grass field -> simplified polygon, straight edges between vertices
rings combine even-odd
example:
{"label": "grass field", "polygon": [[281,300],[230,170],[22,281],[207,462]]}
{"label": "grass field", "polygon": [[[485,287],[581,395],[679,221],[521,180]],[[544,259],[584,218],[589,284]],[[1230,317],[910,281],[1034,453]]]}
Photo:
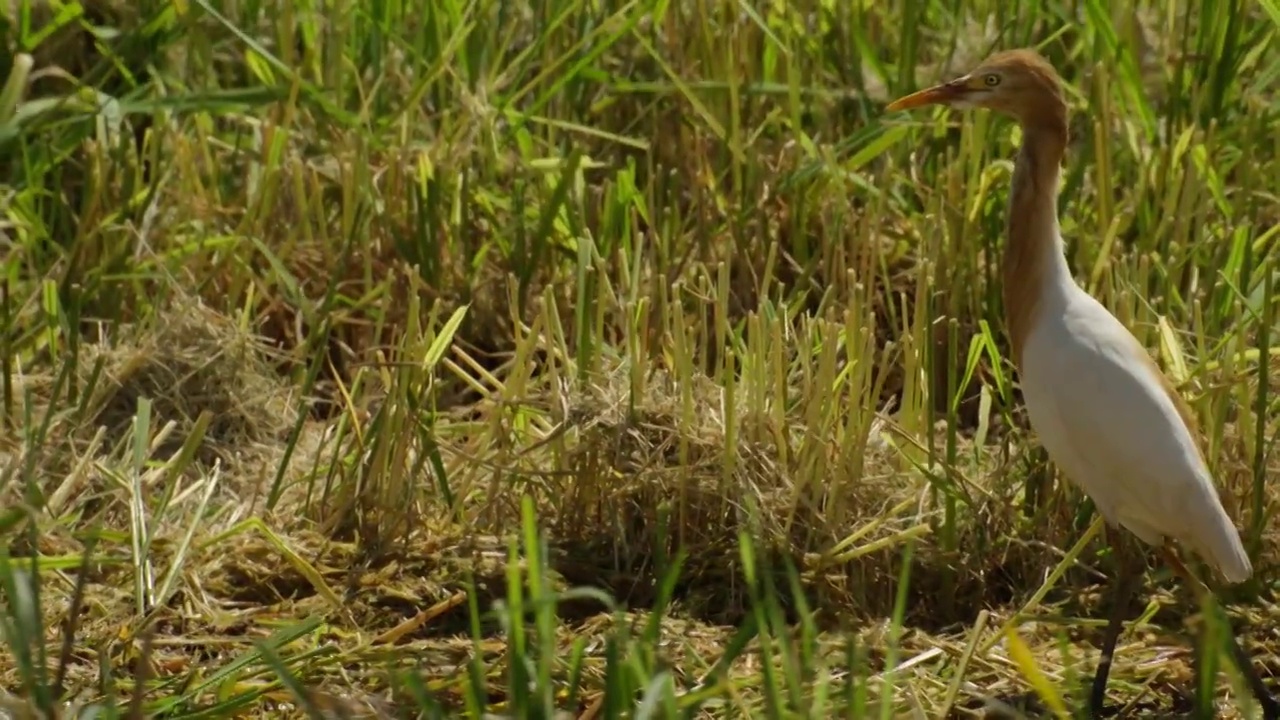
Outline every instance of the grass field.
{"label": "grass field", "polygon": [[[1193,405],[1222,495],[1254,558],[1256,578],[1223,596],[1236,630],[1265,678],[1280,672],[1275,545],[1277,384],[1270,372],[1280,212],[1280,3],[1260,2],[584,0],[376,0],[7,1],[0,99],[0,537],[0,714],[99,711],[109,717],[967,717],[994,703],[1049,716],[1081,708],[1108,605],[1108,545],[1089,502],[1055,473],[1026,423],[1002,322],[997,270],[1015,128],[986,113],[884,114],[889,98],[964,71],[991,50],[1032,45],[1056,63],[1070,87],[1073,132],[1060,207],[1075,276],[1135,331]],[[1253,717],[1247,694],[1216,644],[1199,642],[1201,609],[1153,555],[1140,616],[1120,640],[1110,702],[1147,718],[1215,702],[1221,717]]]}

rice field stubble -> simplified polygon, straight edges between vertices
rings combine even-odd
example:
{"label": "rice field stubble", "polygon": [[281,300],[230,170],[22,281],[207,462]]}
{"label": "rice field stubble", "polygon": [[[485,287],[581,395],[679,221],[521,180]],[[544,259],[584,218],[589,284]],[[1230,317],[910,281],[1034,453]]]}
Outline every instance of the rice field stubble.
{"label": "rice field stubble", "polygon": [[[3,709],[18,716],[61,706],[130,717],[639,716],[965,717],[1000,702],[1047,715],[1079,706],[1106,614],[1106,547],[1090,503],[1055,474],[1025,422],[1004,338],[995,274],[1015,131],[989,114],[884,117],[886,98],[962,70],[994,48],[1035,45],[1060,67],[1071,88],[1073,135],[1062,199],[1069,256],[1078,278],[1133,328],[1187,395],[1202,423],[1207,456],[1255,560],[1256,579],[1228,593],[1231,619],[1267,678],[1275,670],[1274,507],[1273,258],[1280,233],[1279,5],[1260,3],[840,2],[445,0],[432,6],[295,0],[41,3],[9,0],[0,109],[0,241],[5,249],[0,297],[0,499]],[[1222,714],[1248,716],[1248,696],[1219,652],[1197,652],[1201,612],[1158,565],[1144,584],[1145,610],[1120,641],[1111,701],[1146,717],[1215,702]]]}

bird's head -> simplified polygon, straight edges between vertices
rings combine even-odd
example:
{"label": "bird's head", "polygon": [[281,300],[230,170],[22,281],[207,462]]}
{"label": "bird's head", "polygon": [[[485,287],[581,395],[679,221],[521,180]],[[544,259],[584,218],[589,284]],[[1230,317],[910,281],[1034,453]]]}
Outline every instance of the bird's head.
{"label": "bird's head", "polygon": [[985,108],[1011,116],[1023,123],[1038,121],[1045,122],[1057,120],[1065,123],[1067,108],[1057,73],[1043,57],[1031,50],[1020,49],[997,53],[988,58],[967,74],[952,80],[911,94],[894,101],[887,106],[888,111],[904,110],[929,105],[943,104],[958,109]]}

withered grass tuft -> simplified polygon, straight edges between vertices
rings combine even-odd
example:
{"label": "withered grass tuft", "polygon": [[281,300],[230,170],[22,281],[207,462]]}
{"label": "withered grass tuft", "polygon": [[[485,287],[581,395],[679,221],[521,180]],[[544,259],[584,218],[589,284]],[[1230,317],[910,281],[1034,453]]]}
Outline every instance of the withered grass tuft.
{"label": "withered grass tuft", "polygon": [[[1280,237],[1280,111],[1266,91],[1280,76],[1276,4],[1115,3],[895,3],[443,0],[432,4],[200,0],[138,3],[8,0],[0,25],[0,361],[0,714],[64,717],[93,709],[110,717],[966,717],[986,711],[1048,715],[1078,709],[1106,612],[1107,547],[1089,502],[1055,475],[1023,418],[994,285],[1012,146],[1010,126],[984,114],[885,117],[886,98],[962,70],[994,48],[1036,44],[1072,83],[1073,141],[1064,190],[1064,232],[1076,276],[1132,327],[1192,401],[1222,493],[1254,556],[1257,579],[1227,594],[1233,622],[1268,679],[1278,667],[1274,594],[1276,384],[1271,374],[1276,242]],[[1165,571],[1148,576],[1145,606],[1116,655],[1111,703],[1145,717],[1212,704],[1233,718],[1253,712],[1218,644],[1199,642],[1205,614]]]}

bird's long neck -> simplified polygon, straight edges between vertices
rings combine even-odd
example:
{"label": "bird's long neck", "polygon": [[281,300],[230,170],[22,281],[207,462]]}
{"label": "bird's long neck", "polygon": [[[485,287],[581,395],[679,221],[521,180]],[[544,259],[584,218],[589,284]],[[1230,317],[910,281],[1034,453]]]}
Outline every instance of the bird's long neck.
{"label": "bird's long neck", "polygon": [[1043,122],[1024,122],[1021,147],[1017,156],[1011,185],[1006,244],[1003,261],[1003,301],[1015,364],[1020,367],[1023,346],[1045,301],[1066,282],[1072,282],[1064,255],[1059,229],[1056,201],[1061,164],[1067,143],[1067,127],[1065,119],[1055,119]]}

